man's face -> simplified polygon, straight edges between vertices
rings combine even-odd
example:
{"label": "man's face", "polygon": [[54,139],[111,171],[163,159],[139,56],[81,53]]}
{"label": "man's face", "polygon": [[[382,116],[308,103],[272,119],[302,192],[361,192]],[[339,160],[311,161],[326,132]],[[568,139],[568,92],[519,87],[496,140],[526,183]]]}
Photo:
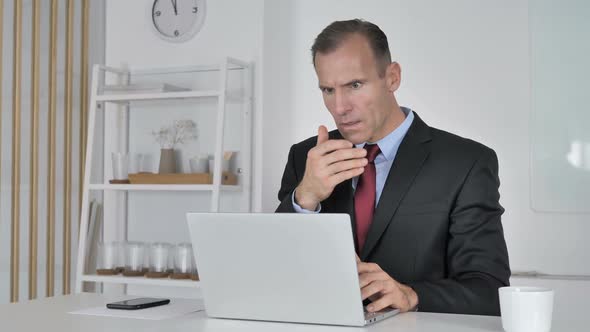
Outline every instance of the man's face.
{"label": "man's face", "polygon": [[379,74],[379,67],[368,42],[362,35],[352,34],[337,49],[327,54],[317,53],[315,59],[315,68],[325,104],[334,119],[338,129],[344,138],[355,144],[366,142],[375,142],[384,137],[395,128],[394,109],[396,105],[393,93],[399,85],[399,66],[395,63],[389,65],[384,76]]}

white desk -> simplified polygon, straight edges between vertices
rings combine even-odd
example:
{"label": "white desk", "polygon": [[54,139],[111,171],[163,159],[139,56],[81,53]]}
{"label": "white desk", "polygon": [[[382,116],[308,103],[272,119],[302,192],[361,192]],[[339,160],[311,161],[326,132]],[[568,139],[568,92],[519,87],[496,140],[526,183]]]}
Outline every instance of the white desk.
{"label": "white desk", "polygon": [[[2,331],[33,331],[37,332],[54,331],[64,332],[77,331],[85,332],[104,331],[110,332],[123,331],[162,331],[166,332],[203,331],[295,331],[299,332],[314,331],[355,331],[359,330],[382,331],[426,331],[447,332],[502,331],[500,317],[439,314],[427,313],[406,313],[377,323],[367,328],[357,328],[247,321],[214,319],[208,319],[203,311],[176,318],[158,321],[154,321],[75,315],[66,313],[78,309],[100,306],[118,299],[122,296],[107,296],[95,294],[78,294],[17,303],[0,305],[0,324]],[[514,285],[543,285],[556,288],[556,294],[552,331],[586,331],[590,329],[590,314],[586,313],[586,300],[590,294],[590,281],[565,281],[542,280],[537,281],[523,280],[512,280]]]}

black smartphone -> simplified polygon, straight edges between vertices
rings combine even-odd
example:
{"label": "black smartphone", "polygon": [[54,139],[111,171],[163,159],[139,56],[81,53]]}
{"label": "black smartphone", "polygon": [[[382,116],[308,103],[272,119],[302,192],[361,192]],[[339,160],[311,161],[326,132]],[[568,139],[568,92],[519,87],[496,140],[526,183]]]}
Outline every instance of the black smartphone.
{"label": "black smartphone", "polygon": [[115,309],[134,310],[141,309],[163,305],[170,304],[170,299],[150,298],[138,298],[116,302],[110,303],[105,306],[110,309]]}

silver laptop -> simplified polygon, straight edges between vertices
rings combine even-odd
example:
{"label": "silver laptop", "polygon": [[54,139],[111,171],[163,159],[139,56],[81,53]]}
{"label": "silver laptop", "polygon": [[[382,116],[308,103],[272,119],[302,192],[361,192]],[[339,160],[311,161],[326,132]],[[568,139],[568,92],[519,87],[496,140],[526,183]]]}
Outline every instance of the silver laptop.
{"label": "silver laptop", "polygon": [[347,214],[282,214],[212,213],[188,213],[187,219],[200,278],[206,311],[209,317],[272,321],[355,326],[363,326],[397,314],[398,310],[392,309],[376,313],[366,313],[362,304],[350,219]]}

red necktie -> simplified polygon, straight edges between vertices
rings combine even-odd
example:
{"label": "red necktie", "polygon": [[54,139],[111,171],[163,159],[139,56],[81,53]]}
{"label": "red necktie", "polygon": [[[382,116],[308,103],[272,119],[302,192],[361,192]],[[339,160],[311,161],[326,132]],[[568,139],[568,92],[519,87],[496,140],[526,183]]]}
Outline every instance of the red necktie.
{"label": "red necktie", "polygon": [[359,177],[356,188],[354,200],[355,208],[355,218],[358,243],[358,252],[360,253],[364,245],[368,231],[372,221],[374,212],[376,195],[376,170],[374,161],[380,150],[377,144],[366,144],[365,147],[367,154],[368,164],[365,166],[364,171]]}

